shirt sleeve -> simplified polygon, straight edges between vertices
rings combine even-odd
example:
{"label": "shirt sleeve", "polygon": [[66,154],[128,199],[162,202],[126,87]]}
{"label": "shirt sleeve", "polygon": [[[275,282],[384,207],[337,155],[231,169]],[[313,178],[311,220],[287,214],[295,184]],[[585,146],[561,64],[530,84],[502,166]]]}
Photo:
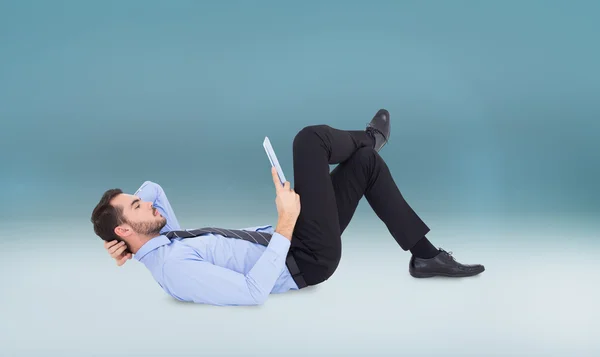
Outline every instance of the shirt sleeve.
{"label": "shirt sleeve", "polygon": [[266,301],[283,269],[290,246],[290,240],[275,232],[264,252],[247,274],[242,274],[232,270],[215,265],[197,258],[187,256],[184,260],[168,260],[163,267],[163,280],[167,291],[174,297],[179,300],[205,304],[225,306],[230,305],[261,305]]}
{"label": "shirt sleeve", "polygon": [[145,181],[134,194],[144,201],[150,201],[168,221],[160,233],[166,232],[172,230],[180,230],[181,228],[173,209],[162,187],[158,184],[151,181]]}

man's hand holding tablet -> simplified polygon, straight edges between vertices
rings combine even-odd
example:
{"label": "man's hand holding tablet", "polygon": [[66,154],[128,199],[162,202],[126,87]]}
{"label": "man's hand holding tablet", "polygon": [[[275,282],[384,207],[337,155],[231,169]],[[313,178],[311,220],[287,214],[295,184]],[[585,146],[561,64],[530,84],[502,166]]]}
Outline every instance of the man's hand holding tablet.
{"label": "man's hand holding tablet", "polygon": [[290,182],[286,181],[277,159],[268,139],[266,137],[263,146],[264,146],[272,166],[271,169],[272,176],[276,191],[276,200],[275,198],[278,214],[278,220],[275,232],[279,233],[291,241],[294,228],[301,209],[300,197],[290,186]]}

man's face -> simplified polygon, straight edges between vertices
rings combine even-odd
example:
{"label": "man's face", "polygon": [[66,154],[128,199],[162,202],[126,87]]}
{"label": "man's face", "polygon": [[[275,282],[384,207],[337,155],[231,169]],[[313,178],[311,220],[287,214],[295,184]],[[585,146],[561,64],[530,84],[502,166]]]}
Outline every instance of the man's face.
{"label": "man's face", "polygon": [[151,236],[157,236],[162,228],[166,225],[166,219],[153,207],[151,202],[142,201],[139,197],[128,194],[118,194],[110,203],[115,206],[121,206],[123,210],[123,214],[125,221],[124,225],[128,225],[133,231],[139,234]]}

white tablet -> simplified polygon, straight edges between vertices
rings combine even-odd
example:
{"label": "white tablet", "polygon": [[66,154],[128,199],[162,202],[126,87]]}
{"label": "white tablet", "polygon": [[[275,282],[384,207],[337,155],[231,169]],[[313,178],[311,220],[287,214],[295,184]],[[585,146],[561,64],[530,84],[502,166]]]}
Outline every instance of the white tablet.
{"label": "white tablet", "polygon": [[265,149],[267,155],[271,163],[271,165],[275,167],[282,185],[286,182],[286,180],[275,153],[271,145],[270,141],[268,137],[265,137],[264,141],[263,142],[263,146]]}

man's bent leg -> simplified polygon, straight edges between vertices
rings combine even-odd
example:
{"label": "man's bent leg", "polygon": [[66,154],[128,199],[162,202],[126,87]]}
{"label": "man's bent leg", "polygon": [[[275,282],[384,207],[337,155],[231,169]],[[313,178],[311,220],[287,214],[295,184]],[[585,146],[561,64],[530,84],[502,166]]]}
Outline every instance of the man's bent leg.
{"label": "man's bent leg", "polygon": [[[413,253],[410,264],[411,276],[420,277],[439,275],[450,276],[469,276],[478,274],[484,270],[483,265],[466,265],[459,263],[443,250],[434,250],[435,258],[422,257],[417,253],[431,254],[435,247],[424,237],[430,230],[406,202],[396,184],[385,161],[373,148],[373,142],[364,132],[339,130],[324,125],[304,128],[294,139],[294,161],[295,189],[301,199],[302,209],[295,228],[290,250],[295,257],[308,285],[315,285],[328,279],[338,266],[341,255],[341,235],[349,223],[361,198],[365,196],[377,215],[386,225],[390,232],[402,249],[409,250]],[[329,163],[340,163],[333,172],[329,173]]]}
{"label": "man's bent leg", "polygon": [[343,232],[349,223],[363,194],[380,219],[385,223],[393,237],[404,250],[410,250],[412,255],[409,265],[409,271],[412,276],[420,278],[436,276],[459,277],[465,277],[479,274],[485,270],[484,266],[480,264],[464,264],[460,263],[444,250],[435,248],[424,235],[430,230],[410,207],[403,197],[393,179],[387,164],[376,151],[369,148],[361,148],[348,160],[340,164],[331,174],[339,215],[340,232]]}
{"label": "man's bent leg", "polygon": [[348,160],[335,168],[331,175],[332,181],[336,195],[340,229],[342,233],[351,220],[360,200],[364,195],[376,214],[384,223],[402,249],[409,250],[429,232],[429,228],[418,216],[406,201],[398,188],[384,159],[373,148],[361,148]]}
{"label": "man's bent leg", "polygon": [[327,125],[315,125],[303,128],[296,136],[293,143],[294,190],[300,195],[301,205],[301,211],[295,227],[290,250],[296,259],[298,265],[308,285],[318,284],[331,276],[337,267],[341,253],[341,233],[336,195],[330,173],[330,164],[339,164],[349,159],[359,148],[372,148],[374,143],[372,138],[364,131],[348,131],[333,128]]}

